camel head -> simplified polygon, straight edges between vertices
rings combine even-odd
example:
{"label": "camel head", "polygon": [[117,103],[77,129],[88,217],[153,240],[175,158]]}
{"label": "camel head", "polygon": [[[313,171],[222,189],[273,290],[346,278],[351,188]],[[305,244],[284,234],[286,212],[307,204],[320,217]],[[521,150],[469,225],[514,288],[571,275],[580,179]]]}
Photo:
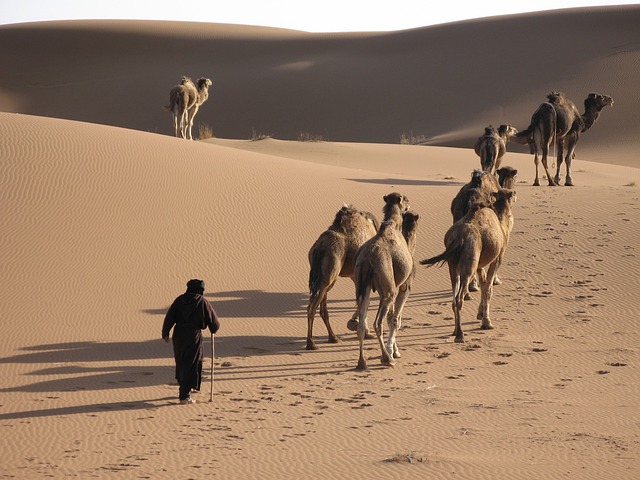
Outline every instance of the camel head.
{"label": "camel head", "polygon": [[484,135],[492,135],[497,133],[497,131],[495,127],[492,126],[494,125],[490,125],[486,127],[485,126]]}
{"label": "camel head", "polygon": [[503,124],[498,128],[498,132],[501,137],[508,139],[510,139],[514,137],[518,134],[518,130],[514,127],[508,124]]}
{"label": "camel head", "polygon": [[502,188],[497,191],[491,193],[493,200],[494,208],[502,207],[505,205],[513,205],[516,201],[516,194],[515,190]]}
{"label": "camel head", "polygon": [[418,222],[420,215],[408,209],[403,215],[402,229],[402,233],[404,237],[407,241],[415,230],[416,230]]}
{"label": "camel head", "polygon": [[349,215],[348,214],[356,211],[355,208],[354,208],[347,204],[344,204],[340,210],[336,213],[334,220],[331,227],[335,228],[339,228],[340,227],[345,216]]}
{"label": "camel head", "polygon": [[393,192],[383,197],[385,204],[390,205],[398,205],[401,213],[406,212],[410,207],[408,197],[397,192]]}
{"label": "camel head", "polygon": [[212,81],[208,78],[202,77],[197,80],[197,84],[198,90],[207,89],[207,91],[212,84]]}
{"label": "camel head", "polygon": [[598,111],[602,110],[605,106],[613,106],[614,101],[611,97],[607,95],[603,95],[595,93],[590,93],[585,100],[585,110],[589,108],[589,106],[593,106]]}
{"label": "camel head", "polygon": [[506,166],[497,170],[496,172],[498,176],[498,182],[501,188],[507,188],[512,189],[515,185],[517,175],[518,171],[512,167]]}

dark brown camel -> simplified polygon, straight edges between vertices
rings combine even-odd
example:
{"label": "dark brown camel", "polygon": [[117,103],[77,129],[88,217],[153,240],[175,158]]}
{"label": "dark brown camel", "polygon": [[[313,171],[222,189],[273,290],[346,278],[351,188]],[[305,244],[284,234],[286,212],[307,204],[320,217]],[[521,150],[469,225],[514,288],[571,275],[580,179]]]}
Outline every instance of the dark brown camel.
{"label": "dark brown camel", "polygon": [[[553,92],[547,96],[549,101],[540,105],[533,115],[529,127],[517,134],[514,140],[519,143],[529,143],[533,154],[536,167],[536,175],[533,185],[539,186],[538,166],[540,153],[542,157],[542,163],[550,186],[558,185],[560,181],[560,170],[562,162],[566,162],[566,174],[565,185],[573,186],[570,169],[572,160],[575,154],[575,148],[580,135],[590,129],[598,118],[603,108],[614,103],[610,96],[590,93],[584,102],[585,108],[585,113],[581,115],[574,103],[567,99],[563,93]],[[555,139],[556,143],[557,153],[557,169],[556,176],[552,178],[548,168],[547,158],[550,146]]]}

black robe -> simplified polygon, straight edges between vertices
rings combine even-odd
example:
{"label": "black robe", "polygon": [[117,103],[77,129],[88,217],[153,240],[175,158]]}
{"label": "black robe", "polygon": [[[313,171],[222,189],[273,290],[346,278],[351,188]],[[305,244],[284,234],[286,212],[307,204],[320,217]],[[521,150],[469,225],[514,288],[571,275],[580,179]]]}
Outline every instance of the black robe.
{"label": "black robe", "polygon": [[202,336],[201,330],[208,328],[213,335],[221,328],[217,315],[210,303],[201,294],[188,292],[176,298],[166,314],[162,329],[162,338],[167,337],[174,326],[172,339],[176,366],[175,377],[182,391],[188,393],[190,389],[199,390],[201,383],[203,355]]}

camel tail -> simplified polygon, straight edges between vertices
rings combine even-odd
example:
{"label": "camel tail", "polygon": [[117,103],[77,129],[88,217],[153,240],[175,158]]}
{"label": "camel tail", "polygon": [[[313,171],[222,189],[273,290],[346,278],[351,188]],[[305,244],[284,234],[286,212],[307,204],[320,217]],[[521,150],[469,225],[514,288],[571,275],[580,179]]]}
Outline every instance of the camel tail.
{"label": "camel tail", "polygon": [[437,264],[441,266],[446,262],[448,263],[454,261],[455,263],[459,259],[462,248],[464,244],[464,239],[461,239],[455,243],[448,245],[444,252],[436,256],[426,259],[420,261],[419,264],[424,265],[431,266]]}
{"label": "camel tail", "polygon": [[358,265],[355,274],[356,294],[356,298],[359,305],[364,298],[367,293],[367,289],[371,286],[373,276],[373,270],[370,262],[365,261]]}
{"label": "camel tail", "polygon": [[310,255],[310,262],[309,285],[309,292],[311,296],[316,296],[319,292],[322,279],[322,256],[317,249],[313,249]]}

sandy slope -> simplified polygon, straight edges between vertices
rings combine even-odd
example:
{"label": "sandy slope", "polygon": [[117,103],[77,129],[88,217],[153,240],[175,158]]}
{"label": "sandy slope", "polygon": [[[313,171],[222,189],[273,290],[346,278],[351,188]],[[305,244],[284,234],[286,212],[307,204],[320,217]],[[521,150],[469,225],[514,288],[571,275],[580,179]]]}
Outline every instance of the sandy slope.
{"label": "sandy slope", "polygon": [[[341,280],[329,299],[334,326],[344,342],[326,345],[324,327],[317,321],[318,352],[304,351],[307,250],[345,200],[379,213],[383,194],[396,190],[405,193],[422,216],[416,258],[438,253],[449,220],[448,203],[477,161],[471,151],[425,147],[289,142],[187,142],[163,136],[66,121],[2,114],[2,276],[4,329],[0,360],[3,378],[0,424],[5,430],[3,473],[21,478],[122,475],[155,478],[219,476],[341,478],[347,475],[448,478],[452,472],[471,478],[530,478],[577,474],[586,479],[611,474],[630,479],[637,470],[637,300],[627,295],[630,272],[637,270],[638,196],[628,179],[639,177],[636,169],[577,162],[578,188],[531,188],[532,165],[529,156],[509,154],[510,163],[521,169],[514,236],[492,307],[497,330],[482,333],[473,319],[474,300],[465,310],[466,345],[453,344],[446,270],[420,268],[406,311],[406,326],[398,339],[404,356],[393,370],[377,366],[375,342],[369,342],[370,372],[354,372],[358,345],[344,327],[353,307],[351,282]],[[170,349],[158,339],[163,312],[191,275],[205,278],[212,289],[209,294],[225,323],[216,343],[216,403],[208,404],[208,391],[200,395],[203,404],[187,408],[176,405]],[[372,156],[368,169],[360,160]]]}
{"label": "sandy slope", "polygon": [[[320,350],[305,351],[308,249],[345,201],[381,215],[382,196],[393,191],[404,193],[421,216],[416,254],[418,260],[442,251],[442,237],[451,222],[448,204],[479,163],[472,149],[388,144],[380,132],[394,133],[417,126],[418,108],[424,110],[425,96],[398,104],[396,96],[384,97],[404,112],[409,123],[391,115],[372,115],[362,104],[380,112],[370,93],[399,91],[386,61],[406,52],[406,64],[416,65],[405,100],[422,83],[430,62],[408,62],[431,43],[422,41],[430,35],[492,32],[494,42],[549,17],[546,14],[465,23],[393,34],[311,35],[293,31],[142,22],[58,23],[0,28],[2,41],[20,39],[12,53],[0,52],[0,290],[2,291],[2,342],[0,342],[0,476],[9,478],[635,478],[640,468],[638,317],[640,305],[634,293],[638,263],[640,169],[632,167],[637,151],[637,98],[630,97],[636,72],[637,36],[623,44],[630,20],[639,16],[637,7],[554,13],[559,21],[573,14],[575,34],[583,28],[601,27],[600,47],[619,46],[616,55],[607,56],[610,74],[577,75],[589,62],[549,69],[579,94],[607,76],[616,105],[583,137],[574,163],[574,188],[531,187],[535,169],[530,155],[509,151],[504,162],[519,169],[515,227],[500,275],[505,284],[495,288],[491,311],[496,330],[481,331],[475,317],[477,298],[464,305],[465,345],[454,344],[447,269],[419,267],[398,341],[403,356],[392,370],[379,365],[376,341],[366,342],[371,370],[357,372],[357,341],[345,324],[354,309],[353,286],[349,280],[341,279],[328,299],[333,326],[343,342],[328,345],[325,328],[317,317],[314,332]],[[221,112],[231,130],[239,133],[251,125],[271,132],[320,131],[322,124],[349,142],[254,141],[218,138],[195,143],[141,130],[169,132],[169,120],[160,109],[176,66],[156,64],[159,57],[176,58],[166,41],[204,42],[215,61],[225,58],[234,75],[221,80],[219,97],[213,97],[200,114],[209,121]],[[209,375],[196,405],[185,407],[176,403],[172,350],[158,338],[164,313],[189,278],[201,277],[224,324],[215,342],[215,403],[209,403]],[[268,87],[287,82],[305,89],[304,78],[321,82],[343,73],[349,58],[379,74],[366,89],[355,74],[344,80],[350,95],[319,109],[315,95],[307,105],[285,88],[261,95],[258,103],[252,89],[265,78],[247,75],[258,66],[267,68]],[[448,121],[438,132],[473,132],[476,137],[489,117],[501,117],[491,109],[470,122],[441,104],[433,105]],[[513,92],[507,110],[525,119],[551,85]],[[190,53],[180,67],[196,76],[204,70],[202,54]],[[479,78],[473,69],[460,76],[460,92],[477,97],[469,82]],[[60,55],[60,44],[85,54],[91,66]],[[500,72],[508,86],[523,72],[511,68]],[[274,63],[300,61],[283,69],[270,68]],[[603,28],[601,14],[620,28]],[[123,98],[136,98],[133,108],[123,108]],[[303,68],[313,53],[316,69]],[[88,86],[98,80],[100,95]]]}

